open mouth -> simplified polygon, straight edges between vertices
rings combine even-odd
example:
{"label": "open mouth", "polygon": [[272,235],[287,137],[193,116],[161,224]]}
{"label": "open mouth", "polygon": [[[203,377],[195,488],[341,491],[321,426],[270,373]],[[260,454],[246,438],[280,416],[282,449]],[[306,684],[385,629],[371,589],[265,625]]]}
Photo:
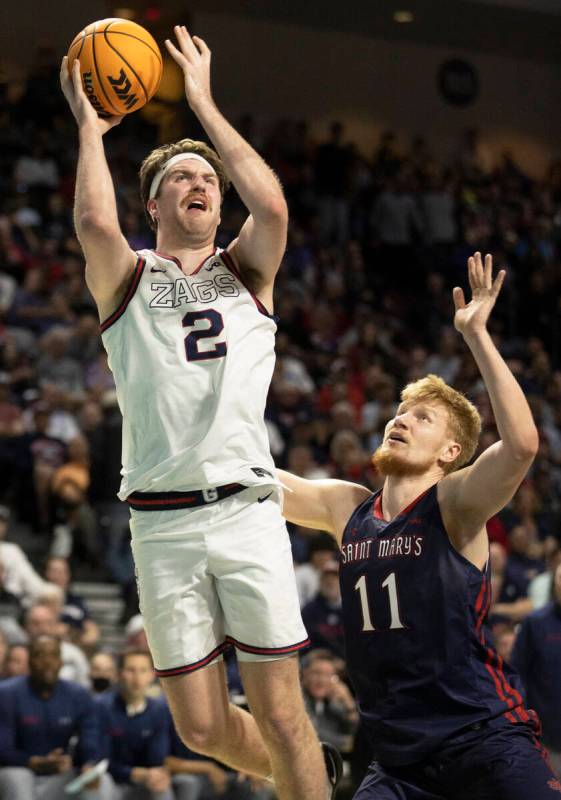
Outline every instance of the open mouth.
{"label": "open mouth", "polygon": [[388,437],[388,441],[400,442],[401,443],[406,443],[406,441],[404,437],[397,433],[391,433]]}
{"label": "open mouth", "polygon": [[206,211],[206,203],[202,200],[196,199],[198,200],[193,200],[188,204],[187,209],[189,211],[193,210],[202,211]]}

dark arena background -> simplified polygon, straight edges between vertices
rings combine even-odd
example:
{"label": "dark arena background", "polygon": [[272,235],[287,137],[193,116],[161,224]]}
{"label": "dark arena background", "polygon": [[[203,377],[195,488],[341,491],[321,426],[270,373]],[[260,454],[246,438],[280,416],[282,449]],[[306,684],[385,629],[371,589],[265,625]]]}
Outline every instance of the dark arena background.
{"label": "dark arena background", "polygon": [[[164,76],[156,98],[104,137],[124,234],[133,250],[154,246],[138,193],[138,168],[145,155],[159,144],[185,137],[207,138],[185,102],[182,75],[162,46],[177,22],[201,36],[211,48],[213,93],[219,108],[274,169],[282,182],[290,210],[288,243],[275,291],[277,361],[265,417],[276,464],[306,478],[337,477],[378,489],[382,483],[370,462],[405,383],[434,372],[473,400],[484,419],[480,449],[498,439],[490,404],[473,359],[453,326],[452,287],[466,284],[465,261],[476,250],[493,253],[496,268],[507,267],[507,279],[490,323],[494,339],[529,400],[540,435],[540,449],[528,475],[507,508],[488,522],[494,594],[489,620],[499,655],[508,661],[523,621],[548,605],[561,547],[561,3],[556,0],[347,0],[306,0],[206,0],[202,3],[136,1],[120,8],[102,0],[19,0],[0,8],[0,534],[0,678],[27,673],[27,646],[38,633],[58,634],[63,641],[63,675],[95,693],[117,680],[116,660],[123,649],[147,647],[137,599],[126,506],[116,499],[120,477],[121,418],[71,217],[78,143],[76,125],[59,87],[60,62],[75,34],[93,20],[116,16],[132,19],[150,30],[165,54]],[[303,616],[313,647],[301,659],[306,702],[321,739],[339,746],[346,761],[341,798],[351,798],[371,759],[345,668],[336,546],[326,533],[289,526]],[[268,785],[231,775],[218,765],[183,752],[184,773],[203,776],[177,791],[176,798],[274,798]],[[559,719],[561,709],[561,638],[551,635],[535,661],[517,664],[540,681],[543,703]],[[232,188],[225,198],[218,244],[224,247],[238,232],[246,211]],[[245,699],[234,659],[227,657],[231,696],[242,705]],[[544,716],[545,741],[559,759],[561,731]]]}

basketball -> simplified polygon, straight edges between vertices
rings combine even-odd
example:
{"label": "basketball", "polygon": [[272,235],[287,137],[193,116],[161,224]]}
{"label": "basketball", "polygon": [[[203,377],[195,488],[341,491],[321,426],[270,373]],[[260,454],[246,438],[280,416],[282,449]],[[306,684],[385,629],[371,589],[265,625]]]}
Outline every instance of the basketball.
{"label": "basketball", "polygon": [[75,59],[79,60],[83,86],[92,105],[101,117],[128,114],[141,108],[149,101],[157,90],[162,76],[162,57],[156,42],[149,32],[139,25],[128,20],[116,18],[109,18],[91,23],[74,38],[68,50],[68,68],[70,73]]}

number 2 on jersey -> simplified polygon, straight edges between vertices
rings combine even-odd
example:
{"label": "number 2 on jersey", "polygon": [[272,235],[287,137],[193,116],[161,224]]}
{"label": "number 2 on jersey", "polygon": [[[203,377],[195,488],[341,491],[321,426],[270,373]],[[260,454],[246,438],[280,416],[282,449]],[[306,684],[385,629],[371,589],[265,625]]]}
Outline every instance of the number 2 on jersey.
{"label": "number 2 on jersey", "polygon": [[186,313],[182,321],[183,328],[194,328],[197,320],[205,320],[209,323],[209,327],[204,329],[195,329],[185,337],[185,346],[186,356],[188,361],[199,361],[225,357],[227,350],[227,344],[224,342],[218,342],[214,343],[214,349],[204,350],[199,350],[198,343],[201,340],[217,337],[223,331],[224,325],[222,315],[214,309],[210,308],[203,311],[195,311]]}
{"label": "number 2 on jersey", "polygon": [[[397,593],[397,588],[395,572],[393,572],[382,582],[382,587],[388,589],[391,622],[390,629],[401,629],[405,627],[401,621],[399,614],[399,605]],[[371,619],[367,585],[366,580],[366,575],[362,575],[355,585],[355,590],[359,591],[363,620],[362,632],[372,632],[376,630],[373,625]]]}

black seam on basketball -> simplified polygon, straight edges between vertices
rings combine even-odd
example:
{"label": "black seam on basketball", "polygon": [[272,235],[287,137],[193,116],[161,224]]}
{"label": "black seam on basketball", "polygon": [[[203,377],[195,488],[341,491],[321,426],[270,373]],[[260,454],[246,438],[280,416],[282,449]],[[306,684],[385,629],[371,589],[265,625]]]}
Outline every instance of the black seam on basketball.
{"label": "black seam on basketball", "polygon": [[[152,53],[157,56],[161,66],[163,66],[163,61],[159,50],[154,50],[150,44],[149,44],[143,39],[133,34],[124,31],[120,31],[116,30],[110,32],[114,35],[121,35],[130,37],[135,39],[142,43],[149,48]],[[112,25],[117,23],[111,22],[102,32],[105,36],[109,30],[110,31]]]}
{"label": "black seam on basketball", "polygon": [[82,31],[82,36],[80,46],[80,48],[75,58],[79,58],[84,46],[86,40],[86,36]]}
{"label": "black seam on basketball", "polygon": [[[139,37],[129,33],[122,31],[111,31],[112,35],[120,35],[129,37],[135,39],[145,45],[153,54],[157,56],[161,66],[163,66],[163,60],[161,54],[158,50],[154,50],[145,40]],[[85,37],[90,36],[100,35],[104,35],[110,28],[110,26],[106,26],[108,27],[102,31],[94,31],[84,35]]]}
{"label": "black seam on basketball", "polygon": [[103,33],[106,39],[107,44],[121,59],[129,68],[137,80],[141,87],[145,95],[146,101],[147,103],[150,99],[148,93],[142,81],[137,73],[132,66],[118,50],[111,43],[107,37],[107,27]]}
{"label": "black seam on basketball", "polygon": [[103,84],[103,81],[98,70],[96,57],[95,50],[95,35],[92,39],[92,54],[94,66],[98,82],[107,100],[114,111],[118,116],[122,116],[121,110],[116,107],[112,102]]}

